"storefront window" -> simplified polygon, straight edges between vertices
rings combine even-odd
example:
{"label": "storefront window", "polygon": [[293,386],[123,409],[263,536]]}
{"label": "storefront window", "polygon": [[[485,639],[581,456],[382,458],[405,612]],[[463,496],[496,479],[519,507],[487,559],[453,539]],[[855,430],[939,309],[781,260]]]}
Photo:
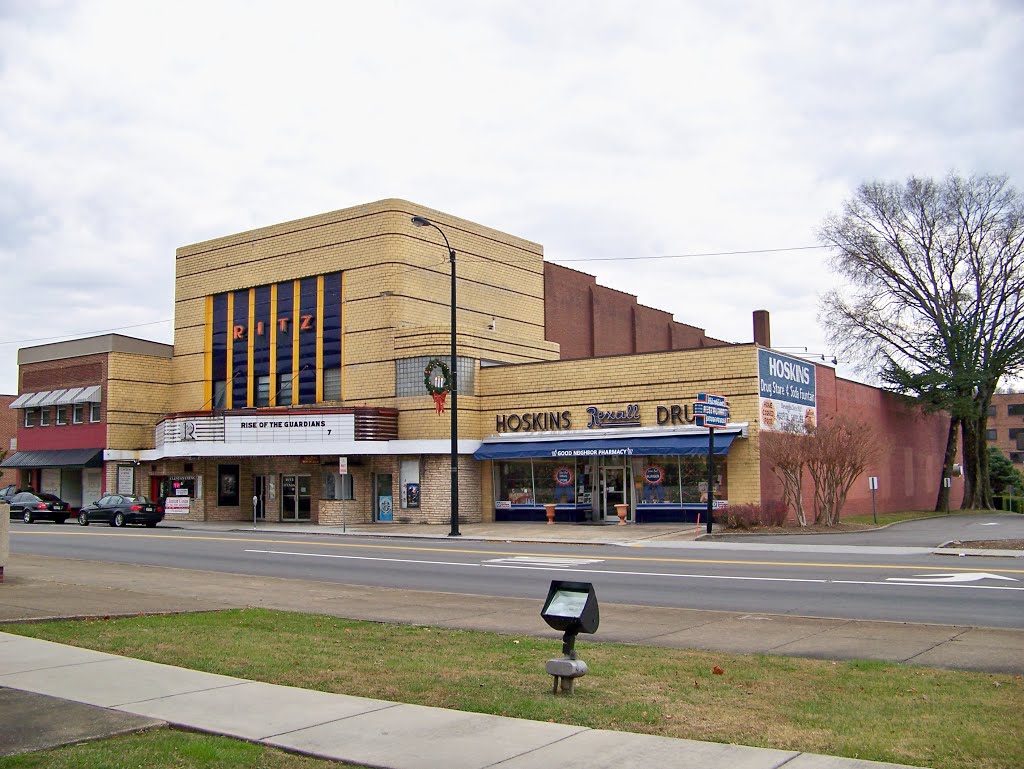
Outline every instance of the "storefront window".
{"label": "storefront window", "polygon": [[[703,503],[707,501],[707,468],[706,457],[683,457],[680,466],[682,477],[682,501],[688,503]],[[727,499],[727,464],[725,458],[716,457],[714,470],[715,472],[714,499]]]}
{"label": "storefront window", "polygon": [[239,465],[235,464],[229,465],[218,465],[218,506],[239,506]]}
{"label": "storefront window", "polygon": [[350,474],[341,474],[324,471],[322,479],[322,490],[321,497],[326,500],[355,500],[354,491],[353,476]]}
{"label": "storefront window", "polygon": [[531,460],[524,461],[502,462],[496,463],[496,474],[497,478],[495,486],[497,501],[506,501],[512,504],[534,504],[532,468]]}
{"label": "storefront window", "polygon": [[680,468],[682,495],[682,503],[697,503],[706,500],[706,496],[701,496],[706,492],[707,474],[707,468],[706,457],[681,457]]}
{"label": "storefront window", "polygon": [[634,459],[633,476],[638,492],[637,502],[647,504],[680,504],[681,500],[679,477],[679,456],[652,456]]}
{"label": "storefront window", "polygon": [[420,463],[418,458],[403,458],[400,463],[399,473],[400,493],[400,508],[420,508]]}
{"label": "storefront window", "polygon": [[574,460],[559,460],[537,459],[534,462],[535,499],[538,504],[554,503],[561,504],[572,504],[575,500],[576,469]]}

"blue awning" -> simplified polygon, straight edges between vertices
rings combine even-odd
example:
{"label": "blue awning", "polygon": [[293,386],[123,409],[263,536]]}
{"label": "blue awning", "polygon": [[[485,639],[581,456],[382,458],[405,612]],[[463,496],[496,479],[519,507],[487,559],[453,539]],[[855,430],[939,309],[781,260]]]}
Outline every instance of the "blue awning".
{"label": "blue awning", "polygon": [[[708,434],[670,434],[662,436],[592,438],[556,441],[505,441],[485,442],[474,454],[474,459],[557,458],[614,456],[691,455],[708,455]],[[720,433],[716,431],[714,438],[714,456],[727,456],[732,442],[739,433]]]}

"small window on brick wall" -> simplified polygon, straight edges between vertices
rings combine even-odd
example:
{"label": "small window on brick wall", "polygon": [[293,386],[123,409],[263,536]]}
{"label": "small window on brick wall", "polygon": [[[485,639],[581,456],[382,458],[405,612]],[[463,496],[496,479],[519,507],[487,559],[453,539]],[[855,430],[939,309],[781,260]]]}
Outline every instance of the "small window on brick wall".
{"label": "small window on brick wall", "polygon": [[97,423],[101,421],[101,412],[100,403],[90,403],[90,422]]}
{"label": "small window on brick wall", "polygon": [[81,424],[84,422],[85,408],[84,404],[78,403],[80,404],[74,404],[72,408],[72,420],[73,424]]}
{"label": "small window on brick wall", "polygon": [[39,426],[41,427],[50,425],[50,410],[47,406],[39,410]]}
{"label": "small window on brick wall", "polygon": [[323,400],[341,400],[341,368],[333,368],[323,370]]}
{"label": "small window on brick wall", "polygon": [[997,429],[987,429],[986,432],[986,441],[993,441],[997,440]]}
{"label": "small window on brick wall", "polygon": [[67,424],[67,405],[61,405],[56,407],[55,423],[59,426]]}
{"label": "small window on brick wall", "polygon": [[322,498],[330,500],[355,500],[354,491],[353,476],[350,474],[340,474],[324,471],[322,479]]}
{"label": "small window on brick wall", "polygon": [[24,420],[23,425],[27,428],[35,427],[38,419],[37,410],[32,408],[24,410]]}
{"label": "small window on brick wall", "polygon": [[[396,396],[400,397],[421,396],[429,397],[424,382],[424,370],[432,358],[423,356],[413,358],[399,359],[395,361],[396,371]],[[474,378],[475,368],[475,359],[458,357],[458,393],[465,395],[473,395],[475,386]],[[450,356],[436,356],[436,359],[442,361],[446,366],[450,366]]]}

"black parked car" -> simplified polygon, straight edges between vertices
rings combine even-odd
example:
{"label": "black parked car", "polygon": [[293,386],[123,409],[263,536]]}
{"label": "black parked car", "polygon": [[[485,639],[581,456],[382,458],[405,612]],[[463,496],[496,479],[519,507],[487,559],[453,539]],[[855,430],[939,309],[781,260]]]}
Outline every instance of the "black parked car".
{"label": "black parked car", "polygon": [[14,483],[0,488],[0,502],[10,503],[14,495],[27,489],[18,489]]}
{"label": "black parked car", "polygon": [[94,522],[106,522],[111,526],[122,527],[128,524],[142,524],[148,527],[155,527],[164,517],[163,507],[140,495],[123,495],[114,494],[105,496],[81,509],[78,515],[79,525],[86,526]]}
{"label": "black parked car", "polygon": [[19,518],[28,524],[40,520],[50,520],[56,523],[62,523],[73,514],[69,504],[52,494],[27,492],[23,491],[15,494],[9,501],[11,518]]}

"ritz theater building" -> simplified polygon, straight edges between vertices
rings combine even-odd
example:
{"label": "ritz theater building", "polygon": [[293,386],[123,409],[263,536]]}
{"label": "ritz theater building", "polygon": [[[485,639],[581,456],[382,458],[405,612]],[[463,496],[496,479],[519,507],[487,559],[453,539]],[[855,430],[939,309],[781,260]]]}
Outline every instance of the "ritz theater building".
{"label": "ritz theater building", "polygon": [[[759,455],[759,434],[795,419],[810,425],[830,413],[853,413],[876,424],[886,454],[868,474],[879,477],[878,510],[927,509],[935,503],[949,421],[876,388],[837,378],[833,368],[771,350],[767,312],[753,312],[753,342],[725,343],[576,271],[545,262],[541,245],[405,201],[391,199],[184,246],[175,253],[174,347],[113,334],[20,350],[17,442],[2,466],[20,473],[21,484],[60,495],[77,508],[111,491],[140,493],[165,502],[167,520],[264,520],[321,524],[450,521],[450,421],[441,413],[450,366],[450,262],[440,229],[457,255],[457,357],[459,517],[463,522],[544,520],[544,504],[555,504],[558,522],[616,521],[615,505],[624,505],[630,522],[694,521],[707,502],[708,431],[693,424],[692,403],[702,391],[726,396],[731,410],[727,427],[715,430],[714,506],[780,499],[780,486]],[[866,478],[861,478],[848,499],[847,513],[872,510]],[[413,227],[417,215],[437,227]]]}

